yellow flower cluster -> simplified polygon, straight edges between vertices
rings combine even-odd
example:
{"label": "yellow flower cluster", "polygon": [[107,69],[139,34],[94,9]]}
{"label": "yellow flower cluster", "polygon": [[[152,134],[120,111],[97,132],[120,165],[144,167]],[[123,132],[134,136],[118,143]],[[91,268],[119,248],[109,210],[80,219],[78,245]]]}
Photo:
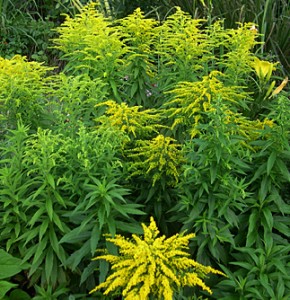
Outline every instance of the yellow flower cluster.
{"label": "yellow flower cluster", "polygon": [[125,300],[148,300],[150,296],[154,296],[154,299],[172,300],[174,293],[184,286],[198,286],[211,294],[212,293],[210,289],[201,278],[210,273],[224,275],[223,273],[210,267],[201,265],[189,257],[189,253],[187,253],[189,240],[195,236],[194,234],[178,234],[166,239],[166,236],[159,236],[159,231],[152,216],[149,227],[142,223],[144,234],[143,239],[136,235],[132,235],[132,239],[130,240],[118,234],[113,238],[107,238],[107,241],[114,243],[119,249],[119,256],[107,254],[96,257],[95,260],[103,259],[111,263],[113,273],[102,283],[93,289],[90,293],[103,289],[105,289],[104,296],[114,291],[120,291]]}
{"label": "yellow flower cluster", "polygon": [[138,141],[140,146],[133,149],[129,151],[133,153],[128,156],[138,159],[130,165],[130,169],[134,169],[138,170],[133,172],[132,176],[140,174],[150,174],[154,186],[157,181],[161,179],[163,175],[167,176],[174,179],[173,181],[168,180],[168,184],[174,184],[178,182],[179,173],[178,166],[182,163],[183,159],[182,151],[180,149],[181,145],[174,143],[177,141],[169,137],[166,137],[160,134],[150,141]]}
{"label": "yellow flower cluster", "polygon": [[238,106],[240,101],[242,101],[247,95],[246,93],[242,92],[240,87],[234,86],[225,86],[219,78],[225,75],[218,71],[212,71],[208,76],[204,76],[201,81],[193,82],[181,82],[176,89],[169,92],[175,95],[174,96],[173,100],[168,103],[169,108],[166,110],[170,118],[174,118],[172,128],[174,128],[180,124],[191,126],[191,137],[194,137],[198,132],[196,127],[201,119],[203,113],[213,110],[212,103],[215,99],[222,98],[225,103],[232,103]]}
{"label": "yellow flower cluster", "polygon": [[132,134],[135,138],[138,135],[145,135],[151,132],[158,132],[157,128],[161,126],[155,123],[160,122],[160,115],[156,113],[155,109],[149,109],[141,111],[142,106],[135,106],[129,107],[125,102],[119,104],[114,101],[110,100],[103,103],[96,105],[96,107],[105,105],[108,107],[104,115],[96,120],[97,121],[119,129],[120,130],[128,134]]}
{"label": "yellow flower cluster", "polygon": [[253,141],[257,139],[259,135],[259,131],[263,130],[266,127],[272,127],[276,126],[273,120],[266,118],[262,121],[258,119],[256,120],[250,120],[240,114],[232,112],[231,110],[226,110],[225,113],[226,115],[224,119],[224,123],[227,124],[236,124],[237,126],[235,132],[230,132],[233,134],[237,134],[242,136],[246,138],[247,141]]}
{"label": "yellow flower cluster", "polygon": [[144,14],[139,7],[134,12],[127,17],[122,19],[120,22],[120,29],[123,33],[124,37],[124,41],[129,43],[137,52],[146,53],[150,53],[150,48],[156,35],[156,31],[155,28],[158,24],[157,20],[145,18]]}
{"label": "yellow flower cluster", "polygon": [[1,72],[0,77],[1,87],[6,80],[8,85],[14,83],[16,88],[19,82],[24,83],[29,83],[37,81],[43,81],[45,76],[47,72],[55,69],[51,67],[45,67],[42,63],[34,62],[28,62],[25,56],[15,55],[12,59],[7,59],[0,57],[0,64]]}

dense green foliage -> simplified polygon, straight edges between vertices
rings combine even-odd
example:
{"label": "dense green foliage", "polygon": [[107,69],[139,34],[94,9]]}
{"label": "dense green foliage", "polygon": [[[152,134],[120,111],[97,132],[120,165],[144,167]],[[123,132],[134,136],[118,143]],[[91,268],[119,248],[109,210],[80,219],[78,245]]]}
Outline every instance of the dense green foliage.
{"label": "dense green foliage", "polygon": [[238,28],[225,28],[223,20],[208,24],[206,20],[194,19],[178,8],[162,23],[146,18],[140,9],[124,18],[112,22],[90,4],[74,17],[67,15],[54,42],[64,66],[63,72],[58,73],[38,62],[32,62],[19,55],[0,59],[0,132],[0,251],[0,262],[8,256],[23,263],[8,276],[4,277],[8,299],[14,300],[15,283],[34,300],[49,299],[109,299],[100,292],[88,296],[88,292],[105,279],[110,271],[109,264],[103,260],[92,260],[98,248],[105,248],[111,254],[117,255],[116,246],[105,239],[104,234],[128,236],[142,234],[141,222],[148,223],[150,215],[154,217],[162,233],[169,236],[186,231],[197,235],[189,244],[191,256],[200,263],[223,271],[228,277],[215,276],[205,280],[207,285],[213,289],[213,296],[192,287],[175,294],[173,299],[288,299],[290,295],[289,233],[290,229],[290,154],[289,139],[290,121],[289,96],[283,88],[288,81],[275,75],[282,66],[258,58],[253,52],[261,37],[252,23],[239,24]]}

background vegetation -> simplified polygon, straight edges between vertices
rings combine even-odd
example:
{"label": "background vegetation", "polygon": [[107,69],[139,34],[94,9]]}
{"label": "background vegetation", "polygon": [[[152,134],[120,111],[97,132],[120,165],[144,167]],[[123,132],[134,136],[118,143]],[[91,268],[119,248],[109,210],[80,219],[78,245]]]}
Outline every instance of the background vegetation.
{"label": "background vegetation", "polygon": [[[143,233],[141,223],[148,224],[152,215],[160,231],[168,237],[186,231],[197,235],[189,244],[190,255],[200,263],[223,271],[228,277],[214,276],[203,278],[213,292],[213,296],[196,288],[173,289],[175,299],[288,299],[290,295],[289,275],[290,197],[290,158],[289,137],[290,123],[289,94],[287,90],[287,50],[280,53],[283,45],[268,40],[289,43],[285,32],[290,29],[281,25],[265,35],[270,18],[287,23],[288,4],[279,1],[280,16],[269,0],[259,2],[263,18],[257,13],[252,20],[252,11],[242,2],[237,26],[230,18],[218,20],[229,12],[212,2],[168,2],[156,7],[139,2],[145,13],[124,3],[119,7],[112,1],[103,1],[97,10],[93,5],[82,8],[84,3],[77,1],[33,2],[1,1],[3,46],[0,61],[0,249],[0,299],[120,299],[120,291],[105,297],[101,291],[88,295],[89,291],[104,281],[112,271],[105,260],[93,260],[99,247],[117,256],[117,247],[103,236],[119,234],[129,238]],[[259,21],[259,28],[250,23],[242,21]],[[172,6],[189,4],[181,7],[190,14]],[[247,1],[247,5],[258,5],[258,2]],[[60,16],[60,12],[68,13],[66,17]]]}
{"label": "background vegetation", "polygon": [[[225,28],[235,28],[237,22],[252,22],[258,25],[259,32],[263,35],[259,38],[262,43],[256,47],[256,52],[269,59],[280,61],[283,67],[281,71],[289,77],[290,69],[290,46],[289,41],[290,29],[290,8],[287,0],[265,0],[253,1],[245,0],[233,1],[227,0],[223,1],[215,0],[161,0],[157,1],[147,0],[117,0],[100,0],[100,10],[107,16],[115,18],[124,18],[138,7],[149,16],[161,21],[173,12],[175,6],[179,6],[184,11],[189,13],[195,18],[206,18],[209,24],[219,19],[224,19]],[[0,51],[2,56],[9,57],[16,53],[21,54],[38,61],[45,61],[51,64],[57,64],[59,55],[49,47],[51,38],[55,37],[55,33],[52,29],[59,25],[64,19],[63,14],[75,15],[80,10],[82,6],[90,2],[90,0],[56,0],[50,1],[36,0],[22,1],[0,0],[1,28],[0,32],[1,46]]]}

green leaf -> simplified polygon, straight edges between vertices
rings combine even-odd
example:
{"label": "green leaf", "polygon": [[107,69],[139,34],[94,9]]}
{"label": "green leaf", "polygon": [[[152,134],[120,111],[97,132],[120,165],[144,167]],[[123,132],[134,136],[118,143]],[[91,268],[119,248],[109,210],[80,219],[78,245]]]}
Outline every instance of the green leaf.
{"label": "green leaf", "polygon": [[47,280],[50,278],[51,278],[52,271],[54,262],[54,253],[52,248],[50,247],[47,252],[45,259],[45,272]]}
{"label": "green leaf", "polygon": [[257,299],[264,300],[266,299],[262,296],[261,291],[258,290],[257,287],[251,287],[247,288],[247,289],[249,296],[253,299]]}
{"label": "green leaf", "polygon": [[230,264],[239,266],[243,268],[248,271],[252,270],[253,266],[252,264],[245,262],[230,262]]}
{"label": "green leaf", "polygon": [[81,261],[82,260],[90,253],[90,241],[88,240],[83,244],[81,248],[76,251],[67,259],[66,264],[68,266],[74,271]]}
{"label": "green leaf", "polygon": [[84,230],[84,231],[79,232],[79,227],[78,227],[76,228],[75,228],[68,233],[63,236],[59,242],[62,243],[68,243],[73,244],[77,243],[82,242],[89,239],[91,235],[90,231],[87,231],[85,227]]}
{"label": "green leaf", "polygon": [[257,179],[261,177],[261,175],[265,174],[265,173],[267,169],[267,164],[265,163],[263,164],[258,168],[250,182],[251,183],[252,183]]}
{"label": "green leaf", "polygon": [[264,226],[271,232],[273,227],[273,216],[271,210],[267,207],[263,207],[262,211],[261,222],[263,225]]}
{"label": "green leaf", "polygon": [[143,208],[143,205],[134,204],[132,203],[133,204],[128,204],[124,205],[125,209],[125,211],[127,214],[140,215],[146,215],[146,213],[138,209],[139,208]]}
{"label": "green leaf", "polygon": [[100,238],[101,232],[100,232],[98,224],[95,224],[92,231],[90,241],[91,254],[92,256],[94,255]]}
{"label": "green leaf", "polygon": [[212,165],[211,163],[210,170],[210,177],[211,179],[210,178],[211,182],[209,183],[213,184],[217,177],[217,165],[213,163]]}
{"label": "green leaf", "polygon": [[279,276],[278,279],[278,283],[276,288],[277,298],[278,299],[282,299],[283,295],[284,297],[285,289],[285,284],[281,276]]}
{"label": "green leaf", "polygon": [[54,212],[56,211],[53,211],[53,221],[56,226],[63,232],[65,231],[63,225],[63,224],[60,219],[58,215]]}
{"label": "green leaf", "polygon": [[29,208],[32,204],[29,203],[33,203],[33,200],[35,200],[37,196],[41,194],[47,187],[47,185],[46,184],[42,184],[32,195],[28,198],[27,199],[25,202],[26,206],[27,204]]}
{"label": "green leaf", "polygon": [[290,225],[288,221],[289,217],[282,217],[280,218],[275,216],[274,218],[274,222],[273,227],[281,233],[286,236],[289,236],[290,229]]}
{"label": "green leaf", "polygon": [[41,241],[42,238],[46,232],[49,224],[50,222],[48,218],[46,218],[39,227],[39,240]]}
{"label": "green leaf", "polygon": [[138,82],[135,81],[131,87],[130,93],[130,97],[133,98],[136,93],[138,89]]}
{"label": "green leaf", "polygon": [[268,294],[270,297],[270,299],[275,299],[275,296],[273,288],[269,283],[269,279],[267,275],[268,274],[260,274],[260,278],[259,276],[260,282],[264,288],[265,288],[268,293]]}
{"label": "green leaf", "polygon": [[2,249],[0,249],[0,279],[3,279],[11,277],[15,275],[23,270],[28,268],[30,265],[26,263],[24,265],[22,260],[14,257]]}
{"label": "green leaf", "polygon": [[109,229],[109,232],[113,237],[116,233],[116,226],[114,218],[111,216],[110,215],[107,221],[107,225]]}
{"label": "green leaf", "polygon": [[53,207],[53,203],[51,198],[46,198],[45,207],[46,207],[46,211],[48,215],[51,222],[53,221],[53,211],[54,213]]}
{"label": "green leaf", "polygon": [[32,226],[38,221],[39,223],[41,215],[45,212],[45,208],[42,206],[41,206],[32,217],[30,221],[27,223],[31,226]]}
{"label": "green leaf", "polygon": [[29,270],[29,275],[27,276],[31,277],[34,273],[36,273],[40,271],[40,265],[42,265],[44,261],[46,255],[46,251],[45,251],[43,252],[42,252],[38,260],[34,262],[31,266]]}
{"label": "green leaf", "polygon": [[128,223],[120,221],[116,221],[116,227],[121,231],[135,234],[139,234],[139,235],[143,234],[143,230],[140,224],[138,223]]}
{"label": "green leaf", "polygon": [[98,210],[97,216],[98,214],[99,228],[101,229],[105,223],[105,217],[106,211],[104,206],[100,206],[100,208]]}
{"label": "green leaf", "polygon": [[59,250],[60,252],[59,246],[59,242],[53,226],[50,226],[49,235],[50,243],[52,247],[53,248],[55,253],[59,256]]}
{"label": "green leaf", "polygon": [[25,291],[18,289],[16,289],[12,291],[9,295],[9,300],[30,300],[31,298]]}
{"label": "green leaf", "polygon": [[277,159],[276,163],[282,176],[289,182],[290,182],[290,172],[285,163],[285,162],[280,159]]}
{"label": "green leaf", "polygon": [[109,82],[113,92],[114,97],[115,96],[117,100],[121,102],[122,100],[119,95],[116,84],[113,80],[110,80]]}
{"label": "green leaf", "polygon": [[66,204],[64,200],[61,195],[56,191],[58,190],[53,190],[53,194],[56,199],[58,202],[59,203],[64,207],[66,208]]}
{"label": "green leaf", "polygon": [[259,191],[259,196],[260,200],[264,201],[266,198],[268,193],[271,189],[271,182],[268,176],[264,176],[262,179]]}
{"label": "green leaf", "polygon": [[34,254],[36,250],[38,245],[36,245],[38,244],[34,245],[28,248],[28,249],[23,259],[24,262],[25,260],[25,262],[29,260]]}
{"label": "green leaf", "polygon": [[38,260],[42,255],[46,248],[48,240],[48,237],[47,236],[37,244],[37,248],[35,253],[34,256],[33,260],[33,264],[35,264],[39,261]]}
{"label": "green leaf", "polygon": [[108,273],[109,269],[109,264],[108,262],[104,260],[100,260],[99,263],[99,279],[100,283],[104,282]]}
{"label": "green leaf", "polygon": [[14,284],[6,281],[0,281],[0,299],[4,298],[4,297],[8,291],[14,287],[18,286],[16,285],[18,284]]}
{"label": "green leaf", "polygon": [[80,284],[84,283],[93,272],[97,269],[98,263],[97,261],[91,261],[87,267],[82,271],[81,277]]}
{"label": "green leaf", "polygon": [[53,174],[47,174],[46,177],[46,179],[49,185],[54,189],[55,189],[55,181],[53,176],[51,175]]}
{"label": "green leaf", "polygon": [[251,214],[249,218],[249,225],[248,229],[246,245],[247,247],[251,247],[255,242],[257,238],[257,226],[258,226],[257,222],[259,218],[259,212],[256,210],[254,210]]}
{"label": "green leaf", "polygon": [[277,155],[276,152],[272,152],[269,157],[267,161],[267,175],[269,176],[274,164],[275,164],[276,159]]}

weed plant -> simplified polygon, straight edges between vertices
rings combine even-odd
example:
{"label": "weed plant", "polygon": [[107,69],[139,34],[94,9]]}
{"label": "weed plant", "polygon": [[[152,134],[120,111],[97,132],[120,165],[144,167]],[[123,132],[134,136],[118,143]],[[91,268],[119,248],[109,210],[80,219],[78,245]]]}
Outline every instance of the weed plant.
{"label": "weed plant", "polygon": [[206,18],[209,23],[214,22],[219,19],[223,19],[226,28],[235,28],[237,22],[252,22],[258,25],[259,30],[262,34],[260,38],[263,44],[255,49],[259,55],[265,55],[269,56],[269,59],[279,60],[282,64],[283,68],[282,72],[289,75],[290,69],[290,55],[289,51],[290,47],[289,41],[290,29],[290,8],[287,0],[270,0],[248,1],[240,0],[236,1],[202,0],[168,0],[163,4],[167,5],[168,9],[174,6],[178,6],[182,8],[182,10],[188,12],[196,18]]}
{"label": "weed plant", "polygon": [[[290,152],[289,141],[290,120],[289,95],[286,89],[287,79],[275,75],[281,65],[254,54],[255,47],[260,46],[260,34],[253,23],[240,23],[237,28],[227,28],[222,20],[209,23],[205,20],[196,20],[179,8],[161,23],[149,18],[139,9],[122,19],[114,21],[105,16],[91,3],[73,17],[68,15],[57,31],[59,35],[54,41],[65,63],[63,72],[57,73],[40,63],[30,61],[19,55],[9,59],[1,58],[0,129],[0,264],[8,255],[12,263],[22,261],[7,277],[0,277],[5,286],[1,296],[12,300],[21,289],[27,299],[118,299],[132,295],[149,299],[288,299],[290,294],[289,275]],[[148,254],[150,265],[134,256],[132,250],[137,245]],[[162,284],[154,276],[154,268],[165,278]],[[215,276],[203,276],[213,269],[220,270]],[[131,267],[126,264],[133,259],[136,263]],[[157,237],[158,226],[162,237]]]}

